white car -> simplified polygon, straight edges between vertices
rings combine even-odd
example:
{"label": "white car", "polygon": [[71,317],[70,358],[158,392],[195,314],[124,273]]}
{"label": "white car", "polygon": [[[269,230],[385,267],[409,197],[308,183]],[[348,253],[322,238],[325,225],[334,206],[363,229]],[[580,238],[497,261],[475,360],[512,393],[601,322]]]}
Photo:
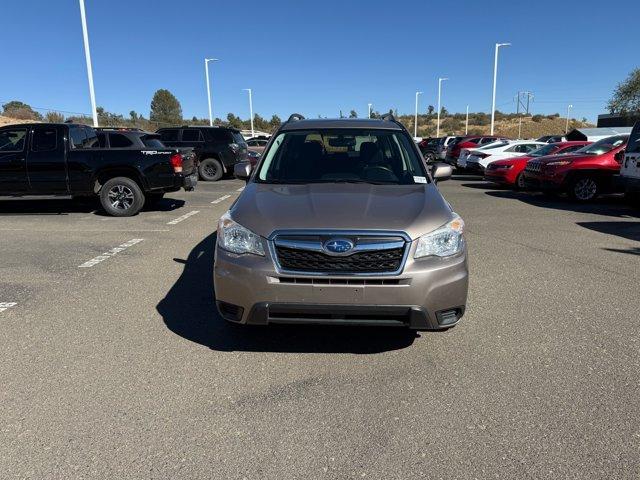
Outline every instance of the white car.
{"label": "white car", "polygon": [[499,139],[484,145],[480,147],[474,148],[461,149],[460,154],[456,162],[457,167],[465,169],[467,166],[467,161],[470,155],[474,152],[479,151],[490,150],[510,144],[508,139]]}
{"label": "white car", "polygon": [[472,150],[466,160],[466,169],[483,172],[490,163],[494,161],[526,155],[546,144],[538,141],[522,140],[513,141],[503,145],[499,145],[492,149]]}

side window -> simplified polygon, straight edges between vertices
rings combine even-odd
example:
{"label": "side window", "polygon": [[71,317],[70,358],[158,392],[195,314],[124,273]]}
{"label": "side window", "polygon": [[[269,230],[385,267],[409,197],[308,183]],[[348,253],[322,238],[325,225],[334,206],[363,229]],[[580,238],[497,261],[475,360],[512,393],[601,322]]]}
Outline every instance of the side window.
{"label": "side window", "polygon": [[52,151],[57,148],[57,128],[35,128],[33,132],[32,143],[32,151],[37,152]]}
{"label": "side window", "polygon": [[212,141],[219,143],[231,143],[228,139],[228,135],[226,130],[218,129],[213,128],[215,129],[210,129],[209,131]]}
{"label": "side window", "polygon": [[476,139],[471,139],[467,141],[474,144],[479,144],[479,143],[481,139],[479,138],[474,138]]}
{"label": "side window", "polygon": [[24,150],[26,133],[26,129],[14,129],[10,130],[4,130],[0,132],[0,152],[19,152]]}
{"label": "side window", "polygon": [[77,126],[73,126],[69,128],[70,132],[70,139],[71,147],[75,149],[83,149],[86,142],[86,138],[85,129]]}
{"label": "side window", "polygon": [[520,145],[515,145],[510,147],[503,151],[508,152],[517,152],[521,151],[519,149]]}
{"label": "side window", "polygon": [[247,143],[248,146],[257,146],[259,145],[258,141],[254,140],[248,140]]}
{"label": "side window", "polygon": [[203,139],[200,130],[196,129],[184,129],[182,133],[182,141],[185,142],[194,142],[203,141]]}
{"label": "side window", "polygon": [[626,148],[626,153],[640,153],[640,123],[638,123],[633,129]]}
{"label": "side window", "polygon": [[115,133],[109,133],[110,148],[124,148],[131,147],[134,143],[124,135]]}
{"label": "side window", "polygon": [[165,129],[160,132],[161,138],[162,141],[167,142],[173,142],[178,141],[178,130],[176,129]]}
{"label": "side window", "polygon": [[84,127],[86,138],[84,148],[88,149],[93,148],[99,148],[99,140],[96,131],[92,128]]}
{"label": "side window", "polygon": [[482,145],[490,143],[494,141],[494,139],[492,138],[483,138],[480,140],[480,144],[482,144]]}

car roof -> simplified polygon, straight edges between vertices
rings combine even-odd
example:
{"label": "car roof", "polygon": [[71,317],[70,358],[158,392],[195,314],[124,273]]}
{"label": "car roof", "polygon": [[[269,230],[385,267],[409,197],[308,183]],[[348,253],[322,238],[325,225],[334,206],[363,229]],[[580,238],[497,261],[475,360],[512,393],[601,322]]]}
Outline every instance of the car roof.
{"label": "car roof", "polygon": [[289,131],[300,130],[353,128],[357,129],[361,128],[370,129],[402,130],[401,126],[393,121],[377,119],[304,119],[302,120],[288,121],[281,126],[280,131]]}

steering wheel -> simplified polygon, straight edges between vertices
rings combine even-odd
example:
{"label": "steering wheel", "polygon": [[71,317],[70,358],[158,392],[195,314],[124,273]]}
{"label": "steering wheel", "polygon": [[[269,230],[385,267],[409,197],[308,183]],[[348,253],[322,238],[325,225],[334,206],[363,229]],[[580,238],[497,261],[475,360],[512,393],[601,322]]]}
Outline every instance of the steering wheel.
{"label": "steering wheel", "polygon": [[380,165],[375,165],[377,166],[366,167],[365,172],[367,174],[371,171],[375,171],[384,172],[389,174],[394,177],[396,177],[395,173],[388,167]]}

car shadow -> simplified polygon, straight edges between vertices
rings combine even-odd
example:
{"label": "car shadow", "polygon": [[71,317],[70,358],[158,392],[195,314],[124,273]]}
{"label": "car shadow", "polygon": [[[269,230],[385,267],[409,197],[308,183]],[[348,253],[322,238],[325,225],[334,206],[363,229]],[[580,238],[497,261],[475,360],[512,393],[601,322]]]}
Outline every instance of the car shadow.
{"label": "car shadow", "polygon": [[[587,229],[598,232],[616,236],[630,240],[640,242],[640,223],[634,222],[618,222],[612,221],[610,222],[576,222],[576,224]],[[603,250],[620,253],[635,255],[640,255],[640,246],[636,247],[631,247],[627,249],[615,248],[603,248]]]}
{"label": "car shadow", "polygon": [[484,192],[486,195],[498,198],[513,199],[538,207],[542,208],[575,212],[622,218],[627,217],[640,217],[640,211],[632,206],[628,205],[622,195],[605,195],[590,203],[580,203],[563,196],[550,196],[535,192],[523,192],[506,189],[502,189],[498,186],[474,186],[470,188],[489,188],[492,190]]}
{"label": "car shadow", "polygon": [[405,348],[411,345],[418,336],[416,332],[407,329],[378,327],[353,327],[310,325],[304,326],[288,325],[249,326],[231,324],[220,317],[216,309],[213,282],[214,253],[216,236],[215,232],[202,240],[190,253],[187,259],[173,259],[185,266],[179,278],[156,307],[168,329],[183,338],[217,351],[252,351],[308,353],[342,353],[369,354]]}
{"label": "car shadow", "polygon": [[[109,216],[102,209],[97,199],[91,198],[63,199],[18,199],[0,200],[0,216],[54,215],[58,215],[62,216],[74,213],[89,213],[98,216]],[[142,212],[156,211],[157,212],[165,212],[175,210],[184,206],[185,201],[183,200],[168,198],[164,198],[154,204],[143,207]]]}

